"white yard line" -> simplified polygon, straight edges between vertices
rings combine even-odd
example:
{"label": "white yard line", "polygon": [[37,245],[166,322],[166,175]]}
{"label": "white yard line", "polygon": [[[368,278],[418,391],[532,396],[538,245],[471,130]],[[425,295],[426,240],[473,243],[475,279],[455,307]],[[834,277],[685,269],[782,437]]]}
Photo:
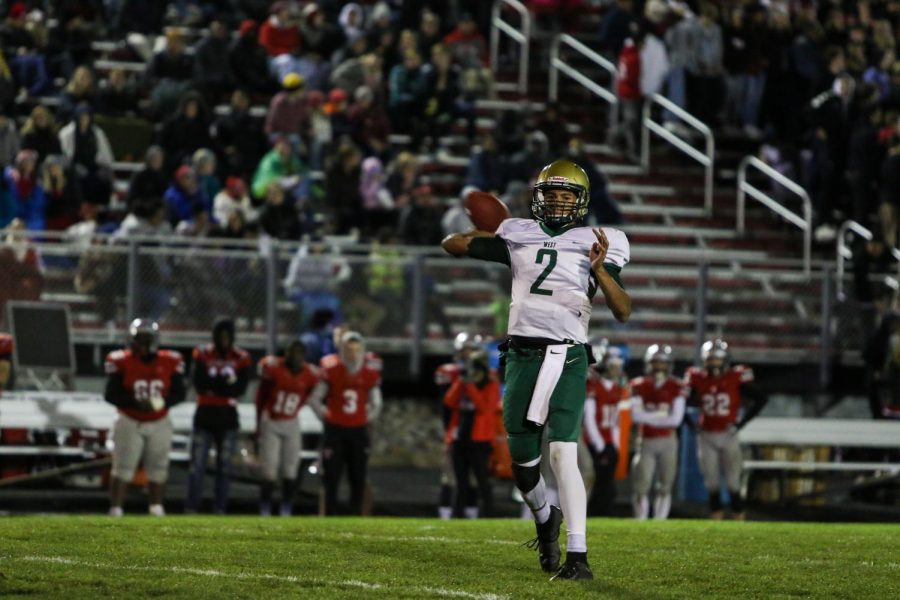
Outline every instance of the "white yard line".
{"label": "white yard line", "polygon": [[243,580],[267,580],[318,586],[325,588],[331,587],[370,590],[396,591],[405,593],[424,594],[441,597],[475,600],[509,600],[510,597],[487,593],[476,593],[430,586],[414,586],[373,583],[356,580],[326,580],[314,578],[263,573],[231,572],[214,569],[206,569],[172,566],[168,567],[134,566],[94,562],[58,556],[27,555],[22,557],[4,556],[0,560],[22,561],[65,565],[110,570],[108,569],[141,572],[163,572],[211,577],[218,577]]}

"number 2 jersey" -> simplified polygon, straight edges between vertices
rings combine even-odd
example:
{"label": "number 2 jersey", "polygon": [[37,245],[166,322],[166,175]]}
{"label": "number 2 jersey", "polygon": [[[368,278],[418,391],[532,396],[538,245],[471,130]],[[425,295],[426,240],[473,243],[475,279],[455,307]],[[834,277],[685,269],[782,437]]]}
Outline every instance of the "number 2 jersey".
{"label": "number 2 jersey", "polygon": [[690,367],[685,374],[685,384],[695,395],[695,400],[700,404],[700,426],[703,431],[712,432],[724,432],[737,421],[741,405],[741,393],[740,388],[742,384],[754,382],[753,370],[748,367],[738,365],[724,371],[719,376],[714,376],[705,369]]}
{"label": "number 2 jersey", "polygon": [[328,385],[326,401],[325,424],[349,428],[362,427],[368,424],[367,404],[370,392],[381,384],[382,360],[374,353],[367,353],[360,368],[355,372],[349,372],[338,353],[322,357],[320,364],[320,379]]}
{"label": "number 2 jersey", "polygon": [[[159,350],[153,360],[145,361],[134,355],[129,348],[109,353],[105,361],[105,370],[108,376],[121,375],[122,385],[131,398],[138,401],[148,401],[154,396],[168,398],[171,390],[173,376],[185,374],[185,365],[182,357],[178,352],[167,350]],[[126,406],[119,406],[118,411],[138,421],[153,421],[166,417],[169,408],[165,407],[157,411],[146,411]]]}
{"label": "number 2 jersey", "polygon": [[260,379],[256,401],[258,414],[266,413],[272,420],[287,420],[296,419],[300,410],[305,403],[310,393],[319,380],[318,369],[309,364],[305,364],[298,372],[294,373],[285,364],[284,357],[267,356],[260,361],[258,366]]}
{"label": "number 2 jersey", "polygon": [[[597,283],[592,273],[589,253],[597,238],[590,227],[576,227],[555,231],[532,219],[513,218],[502,221],[495,238],[474,238],[470,243],[468,255],[475,258],[509,264],[513,277],[508,333],[517,336],[586,343],[593,296],[597,289]],[[629,243],[624,233],[619,230],[603,227],[610,244],[604,264],[607,270],[618,281],[618,274],[630,259]]]}

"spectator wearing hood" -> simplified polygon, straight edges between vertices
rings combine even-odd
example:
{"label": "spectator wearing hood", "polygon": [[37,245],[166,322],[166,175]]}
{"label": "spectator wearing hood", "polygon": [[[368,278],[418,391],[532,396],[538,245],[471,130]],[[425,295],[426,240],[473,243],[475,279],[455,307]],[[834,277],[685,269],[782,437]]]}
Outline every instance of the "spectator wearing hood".
{"label": "spectator wearing hood", "polygon": [[189,165],[183,165],[176,170],[174,180],[164,194],[164,200],[168,210],[168,220],[173,227],[182,221],[188,221],[192,219],[195,213],[195,207],[209,211],[210,200],[205,197],[198,183],[195,171]]}
{"label": "spectator wearing hood", "polygon": [[396,226],[396,220],[397,216],[392,195],[387,188],[387,178],[383,164],[379,158],[371,156],[364,159],[361,166],[360,187],[360,193],[362,200],[362,207],[365,212],[364,223],[367,238],[371,238],[374,233],[388,227]]}
{"label": "spectator wearing hood", "polygon": [[258,39],[259,45],[263,47],[271,58],[294,52],[301,47],[300,31],[291,14],[289,2],[278,1],[272,4],[270,16],[259,29]]}
{"label": "spectator wearing hood", "polygon": [[111,169],[114,158],[107,136],[101,128],[94,124],[92,111],[90,105],[80,104],[76,110],[74,119],[59,132],[61,150],[78,181],[85,198],[89,201],[104,205],[108,204],[112,190],[111,177]]}
{"label": "spectator wearing hood", "polygon": [[283,90],[274,96],[271,100],[265,123],[265,132],[269,137],[270,141],[280,137],[284,137],[297,147],[302,147],[303,141],[308,132],[309,124],[308,102],[305,90],[305,81],[301,75],[294,73],[290,73],[283,78],[282,83]]}
{"label": "spectator wearing hood", "polygon": [[160,144],[165,150],[167,171],[172,171],[180,165],[190,160],[193,153],[197,150],[211,145],[210,123],[207,106],[198,92],[190,92],[183,97],[177,113],[163,124],[160,139]]}
{"label": "spectator wearing hood", "polygon": [[191,164],[196,174],[199,186],[205,198],[212,199],[218,194],[221,189],[221,182],[217,174],[217,160],[215,155],[209,148],[201,148],[194,152],[191,160]]}
{"label": "spectator wearing hood", "polygon": [[365,16],[362,7],[358,4],[353,2],[349,2],[342,7],[339,17],[338,22],[344,33],[346,39],[354,39],[365,34],[364,27]]}
{"label": "spectator wearing hood", "polygon": [[143,199],[152,199],[161,200],[167,189],[169,182],[164,170],[164,151],[160,145],[151,145],[147,150],[143,168],[134,173],[129,183],[127,197],[129,209],[133,207],[134,203]]}
{"label": "spectator wearing hood", "polygon": [[4,228],[15,219],[19,219],[24,223],[25,229],[37,231],[45,230],[46,221],[46,196],[37,175],[37,154],[32,150],[21,150],[17,155],[13,165],[5,168],[4,173],[5,186],[9,191],[9,196],[4,209],[0,209],[0,228]]}
{"label": "spectator wearing hood", "polygon": [[278,84],[270,75],[267,50],[257,42],[257,23],[252,20],[245,20],[240,24],[238,37],[231,44],[228,55],[228,69],[238,88],[261,94],[269,94],[275,92],[278,88]]}

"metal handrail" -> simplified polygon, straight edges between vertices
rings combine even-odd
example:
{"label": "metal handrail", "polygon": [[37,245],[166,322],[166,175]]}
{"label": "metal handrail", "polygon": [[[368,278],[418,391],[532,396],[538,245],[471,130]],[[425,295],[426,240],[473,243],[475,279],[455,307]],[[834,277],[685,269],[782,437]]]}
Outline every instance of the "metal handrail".
{"label": "metal handrail", "polygon": [[[869,229],[855,221],[851,220],[847,220],[842,223],[838,229],[836,240],[836,270],[837,274],[836,293],[838,300],[842,301],[846,299],[846,295],[844,292],[845,261],[853,258],[853,253],[847,243],[847,234],[852,233],[868,241],[873,239],[873,233]],[[891,251],[892,257],[897,261],[898,275],[900,279],[900,250],[892,246]]]}
{"label": "metal handrail", "polygon": [[[743,235],[745,227],[745,198],[747,194],[754,198],[803,231],[804,235],[803,261],[804,269],[804,274],[808,277],[811,271],[812,202],[809,195],[804,188],[774,169],[753,155],[744,158],[740,164],[738,171],[737,202],[737,232]],[[748,167],[754,167],[770,178],[801,198],[803,213],[802,217],[786,208],[778,201],[747,182],[746,175]]]}
{"label": "metal handrail", "polygon": [[[558,97],[558,81],[560,72],[575,80],[591,92],[598,96],[610,105],[610,125],[616,123],[618,119],[618,98],[615,92],[615,85],[617,73],[616,65],[569,34],[559,34],[553,38],[551,50],[548,97],[550,101],[556,101]],[[571,48],[606,71],[610,76],[609,89],[602,86],[568,64],[560,58],[560,47],[564,44]]]}
{"label": "metal handrail", "polygon": [[[512,84],[513,88],[523,95],[527,93],[529,64],[529,47],[531,35],[531,15],[525,6],[517,0],[496,0],[493,5],[491,16],[490,45],[490,67],[495,76],[498,70],[499,47],[500,33],[504,33],[522,47],[519,58],[518,84]],[[520,31],[502,19],[501,12],[505,4],[520,15],[522,22]],[[511,84],[500,82],[494,84],[497,89],[510,89]]]}
{"label": "metal handrail", "polygon": [[[704,195],[704,210],[711,215],[713,206],[713,180],[715,156],[715,140],[711,129],[704,123],[667,98],[659,94],[654,94],[645,101],[643,109],[641,163],[642,167],[646,172],[650,168],[650,132],[655,133],[676,148],[701,164],[705,170]],[[655,103],[672,113],[688,125],[702,134],[705,139],[705,153],[699,150],[652,118],[652,108]]]}

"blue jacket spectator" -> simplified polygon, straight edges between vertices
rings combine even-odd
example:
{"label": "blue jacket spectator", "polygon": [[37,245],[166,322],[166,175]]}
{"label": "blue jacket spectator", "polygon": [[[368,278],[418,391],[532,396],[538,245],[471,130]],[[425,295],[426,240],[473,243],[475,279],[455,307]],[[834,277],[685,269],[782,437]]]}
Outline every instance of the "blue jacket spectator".
{"label": "blue jacket spectator", "polygon": [[201,206],[208,212],[210,208],[210,200],[204,196],[198,184],[195,172],[190,166],[182,165],[176,172],[175,180],[165,192],[164,200],[168,210],[168,219],[173,226],[180,222],[193,219],[195,212],[195,207]]}
{"label": "blue jacket spectator", "polygon": [[473,152],[466,177],[465,185],[474,187],[480,190],[490,192],[498,195],[506,189],[507,179],[507,163],[497,150],[497,142],[492,133],[486,133],[483,138],[481,148]]}
{"label": "blue jacket spectator", "polygon": [[599,32],[599,41],[602,48],[617,58],[625,41],[630,35],[630,27],[635,18],[632,13],[633,7],[633,0],[617,0],[608,11],[601,22]]}
{"label": "blue jacket spectator", "polygon": [[28,230],[45,230],[46,200],[45,193],[37,178],[37,153],[31,150],[23,150],[18,153],[14,166],[7,167],[4,172],[4,183],[8,191],[8,197],[0,202],[0,227],[4,227],[15,218],[21,219]]}

